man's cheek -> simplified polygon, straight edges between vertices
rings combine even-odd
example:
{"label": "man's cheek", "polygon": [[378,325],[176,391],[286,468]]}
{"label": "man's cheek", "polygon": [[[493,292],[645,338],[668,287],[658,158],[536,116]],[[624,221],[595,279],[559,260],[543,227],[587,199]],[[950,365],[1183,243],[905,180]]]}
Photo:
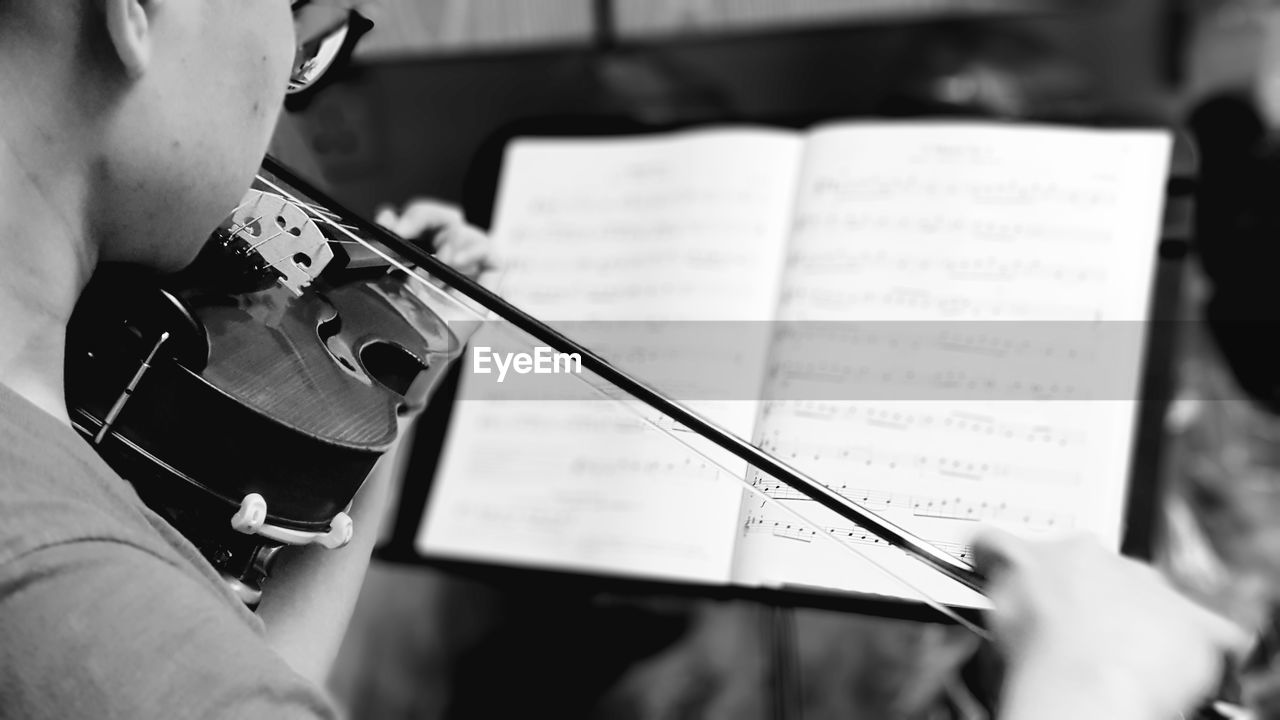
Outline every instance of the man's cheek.
{"label": "man's cheek", "polygon": [[241,130],[246,140],[252,138],[257,149],[265,149],[281,112],[292,61],[292,51],[286,57],[281,53],[260,52],[256,55],[251,67],[246,68],[244,82],[240,85],[241,101],[247,116],[245,125]]}

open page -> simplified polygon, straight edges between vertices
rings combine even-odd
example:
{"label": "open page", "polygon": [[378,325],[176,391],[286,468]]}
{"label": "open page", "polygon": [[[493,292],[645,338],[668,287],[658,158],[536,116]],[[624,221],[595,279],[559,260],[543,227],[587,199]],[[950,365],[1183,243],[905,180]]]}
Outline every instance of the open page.
{"label": "open page", "polygon": [[[847,496],[955,555],[965,557],[977,521],[988,521],[1026,535],[1087,530],[1118,550],[1134,434],[1145,329],[1170,145],[1166,133],[923,123],[900,125],[859,124],[819,128],[809,142],[789,247],[767,393],[755,441]],[[835,536],[940,601],[982,607],[983,599],[835,515],[759,474],[755,484],[816,521],[818,532],[759,498],[743,497],[734,580],[743,584],[817,586],[912,598],[901,583],[837,546]]]}
{"label": "open page", "polygon": [[[610,358],[679,398],[711,399],[693,406],[746,437],[759,407],[753,394],[700,393],[696,378],[729,375],[754,389],[762,384],[768,337],[760,332],[759,343],[716,343],[714,337],[739,321],[767,321],[776,306],[780,266],[802,150],[800,137],[779,130],[721,130],[648,137],[517,141],[505,157],[493,236],[506,270],[502,290],[507,298]],[[423,554],[560,569],[719,583],[727,583],[741,486],[697,454],[643,424],[638,416],[593,394],[578,376],[542,377],[509,375],[504,382],[475,371],[473,354],[519,351],[523,341],[497,324],[484,326],[470,343],[461,391],[417,545]]]}

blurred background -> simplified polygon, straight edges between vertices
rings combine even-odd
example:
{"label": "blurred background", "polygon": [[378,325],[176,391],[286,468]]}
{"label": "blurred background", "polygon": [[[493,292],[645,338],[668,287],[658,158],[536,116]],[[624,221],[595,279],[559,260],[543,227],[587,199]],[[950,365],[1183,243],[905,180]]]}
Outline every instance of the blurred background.
{"label": "blurred background", "polygon": [[[793,0],[380,0],[367,8],[376,25],[357,51],[358,67],[299,116],[303,140],[336,194],[359,212],[422,193],[462,203],[466,176],[476,150],[495,130],[514,120],[557,114],[618,115],[657,122],[766,118],[779,115],[828,117],[875,112],[898,100],[987,106],[1001,113],[1038,116],[1149,115],[1163,112],[1179,80],[1188,13],[1200,10],[1147,0]],[[1240,37],[1225,41],[1238,49]]]}
{"label": "blurred background", "polygon": [[[661,124],[733,121],[797,123],[837,117],[958,113],[1076,123],[1151,123],[1177,126],[1198,149],[1194,231],[1170,256],[1187,259],[1178,315],[1191,321],[1174,349],[1180,420],[1169,427],[1162,473],[1167,532],[1160,551],[1165,562],[1203,579],[1225,569],[1279,578],[1272,504],[1258,502],[1258,477],[1274,480],[1274,413],[1280,405],[1280,358],[1259,326],[1280,303],[1274,288],[1276,220],[1270,199],[1280,188],[1272,130],[1280,116],[1280,2],[1246,0],[383,0],[366,9],[376,24],[344,78],[285,119],[273,151],[358,213],[427,196],[464,206],[472,223],[487,224],[493,189],[492,147],[512,125],[590,118]],[[338,701],[358,718],[495,718],[518,712],[567,718],[985,718],[982,682],[973,675],[973,642],[949,626],[753,604],[658,597],[619,597],[521,579],[477,578],[409,562],[389,550],[373,567],[331,687]],[[435,399],[401,458],[402,504],[393,510],[386,537],[389,549],[412,538],[449,418],[450,387]],[[1240,398],[1240,403],[1195,405],[1197,395]]]}

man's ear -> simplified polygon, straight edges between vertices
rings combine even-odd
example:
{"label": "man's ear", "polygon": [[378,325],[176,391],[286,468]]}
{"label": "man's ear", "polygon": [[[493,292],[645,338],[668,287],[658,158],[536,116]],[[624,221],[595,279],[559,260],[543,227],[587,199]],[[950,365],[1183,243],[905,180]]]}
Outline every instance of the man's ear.
{"label": "man's ear", "polygon": [[104,12],[108,34],[115,51],[130,77],[138,77],[144,72],[150,63],[152,46],[152,39],[146,5],[152,0],[101,0]]}

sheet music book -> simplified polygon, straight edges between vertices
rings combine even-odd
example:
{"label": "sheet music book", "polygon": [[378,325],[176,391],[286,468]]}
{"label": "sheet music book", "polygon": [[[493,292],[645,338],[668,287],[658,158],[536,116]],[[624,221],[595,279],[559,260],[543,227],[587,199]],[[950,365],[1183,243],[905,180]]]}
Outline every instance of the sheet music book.
{"label": "sheet music book", "polygon": [[[633,329],[632,346],[617,341],[603,353],[642,377],[653,368],[707,367],[753,381],[759,392],[737,398],[698,394],[695,379],[665,376],[654,381],[722,425],[947,551],[964,558],[979,520],[1032,536],[1084,530],[1119,549],[1159,229],[1172,137],[1164,131],[938,121],[880,123],[843,121],[799,131],[752,127],[715,127],[639,136],[517,139],[506,150],[492,232],[507,268],[502,294],[553,324],[615,321]],[[424,556],[612,576],[756,588],[819,588],[911,600],[919,596],[881,568],[954,607],[984,607],[986,601],[770,478],[712,450],[697,454],[616,405],[590,396],[549,401],[511,399],[500,386],[466,372],[415,548]],[[647,322],[711,328],[769,328],[741,342],[665,345],[646,336]],[[648,362],[665,353],[685,354],[678,363]],[[482,330],[470,345],[501,345]],[[786,509],[802,512],[813,524],[799,523]],[[748,492],[733,476],[745,477],[759,493]]]}

